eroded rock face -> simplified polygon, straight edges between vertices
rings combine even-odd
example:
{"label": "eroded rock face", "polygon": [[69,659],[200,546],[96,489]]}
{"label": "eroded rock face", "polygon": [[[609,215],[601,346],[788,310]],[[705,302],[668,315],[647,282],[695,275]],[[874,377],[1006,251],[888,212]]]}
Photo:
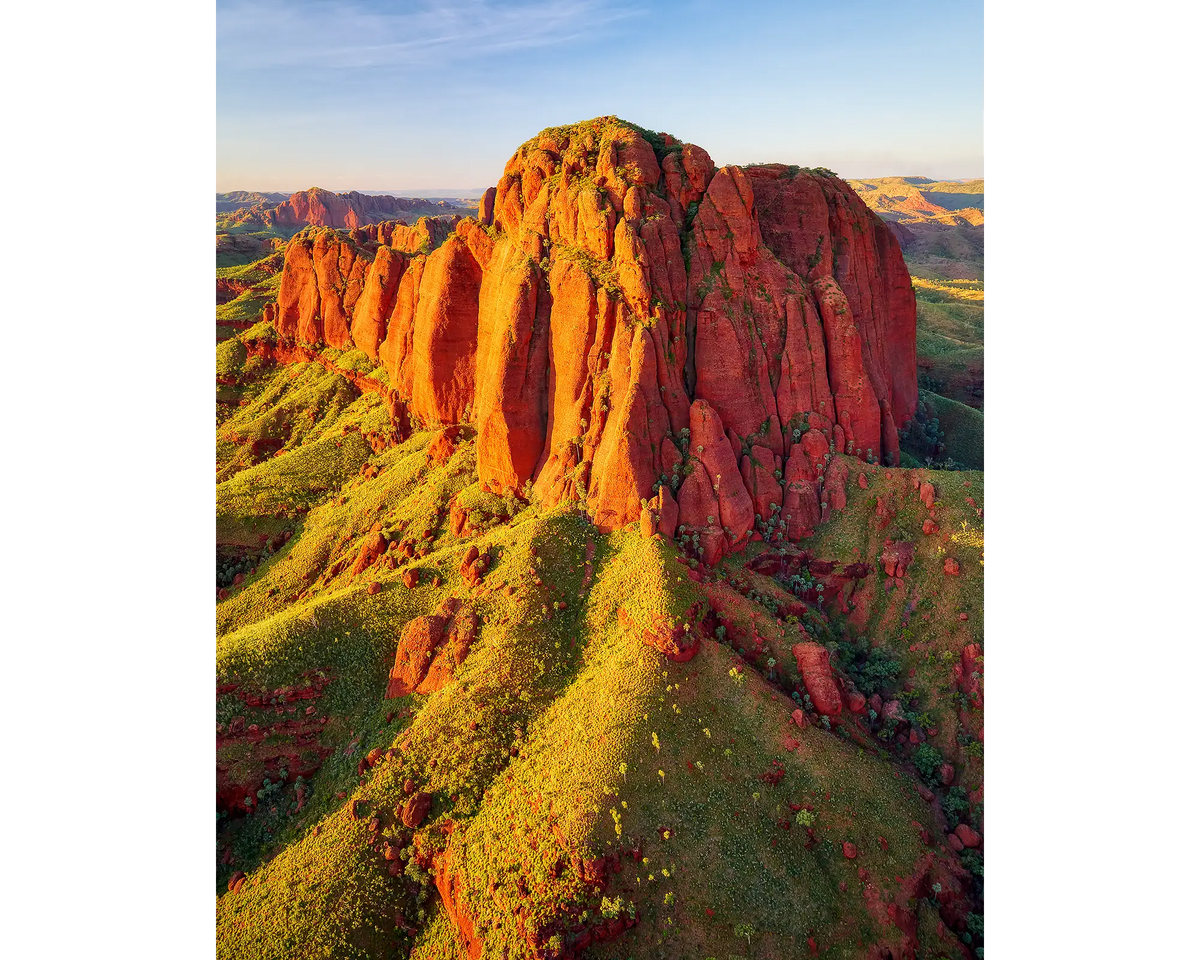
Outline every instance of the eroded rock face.
{"label": "eroded rock face", "polygon": [[279,336],[309,345],[345,348],[351,343],[350,325],[355,306],[363,290],[366,277],[375,255],[332,229],[317,228],[303,231],[291,241],[286,249],[278,303],[274,322]]}
{"label": "eroded rock face", "polygon": [[[460,221],[441,245],[413,240],[415,229],[376,224],[354,242],[330,231],[305,230],[289,243],[275,324],[281,337],[340,347],[352,343],[385,366],[392,388],[414,419],[429,427],[469,422],[478,428],[479,481],[492,492],[529,488],[542,505],[581,500],[602,531],[640,522],[644,502],[658,499],[658,528],[688,525],[705,543],[706,563],[743,544],[775,502],[789,537],[795,540],[821,520],[822,500],[839,510],[849,470],[836,455],[890,461],[898,457],[896,431],[916,410],[915,301],[897,240],[843,181],[778,165],[716,168],[702,148],[669,140],[659,154],[634,128],[612,117],[545,131],[519,148],[474,217]],[[658,497],[665,478],[669,503]]]}

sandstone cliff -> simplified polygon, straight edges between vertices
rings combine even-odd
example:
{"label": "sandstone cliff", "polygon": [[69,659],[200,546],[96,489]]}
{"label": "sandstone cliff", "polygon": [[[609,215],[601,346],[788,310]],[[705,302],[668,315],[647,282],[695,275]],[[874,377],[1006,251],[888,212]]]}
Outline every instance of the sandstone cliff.
{"label": "sandstone cliff", "polygon": [[[474,217],[460,221],[443,243],[428,223],[423,234],[382,224],[361,231],[304,230],[288,246],[274,321],[280,338],[312,346],[357,347],[383,362],[397,403],[428,426],[470,422],[479,429],[479,480],[491,492],[528,489],[543,505],[578,499],[603,531],[638,521],[649,500],[660,532],[674,536],[678,522],[701,540],[708,563],[747,540],[758,518],[774,512],[792,540],[811,530],[828,508],[825,471],[835,453],[897,463],[897,429],[912,416],[917,401],[914,296],[897,239],[846,183],[828,174],[779,165],[716,168],[705,150],[609,117],[545,131],[519,148]],[[347,199],[345,226],[363,223]],[[302,220],[312,213],[293,203],[291,216]]]}

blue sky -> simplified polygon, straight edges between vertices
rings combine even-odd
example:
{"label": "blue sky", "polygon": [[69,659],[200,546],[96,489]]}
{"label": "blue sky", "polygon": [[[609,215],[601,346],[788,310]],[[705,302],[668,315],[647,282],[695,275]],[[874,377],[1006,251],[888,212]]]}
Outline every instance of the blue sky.
{"label": "blue sky", "polygon": [[907,175],[953,178],[983,176],[983,3],[867,0],[763,2],[584,0],[424,0],[407,2],[344,0],[217,0],[217,189],[293,190],[316,186],[339,190],[472,188],[495,184],[515,147],[547,126],[611,114],[701,145],[721,164],[775,161],[828,167],[847,177]]}

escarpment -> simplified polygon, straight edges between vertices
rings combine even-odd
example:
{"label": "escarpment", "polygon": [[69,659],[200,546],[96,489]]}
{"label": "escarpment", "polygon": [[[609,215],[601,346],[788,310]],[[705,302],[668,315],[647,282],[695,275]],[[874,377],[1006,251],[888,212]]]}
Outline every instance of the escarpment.
{"label": "escarpment", "polygon": [[836,453],[887,463],[899,462],[898,432],[916,407],[915,299],[897,240],[848,185],[835,177],[779,165],[716,168],[705,150],[609,117],[546,131],[518,148],[474,216],[443,227],[427,221],[422,232],[381,223],[346,234],[310,226],[288,245],[274,321],[279,338],[311,347],[358,348],[384,365],[395,402],[427,427],[469,422],[477,428],[479,480],[489,492],[521,491],[546,505],[577,500],[603,531],[639,521],[646,501],[670,505],[655,522],[666,536],[683,523],[704,542],[706,562],[745,543],[765,510],[778,513],[795,540],[821,520],[825,469]]}

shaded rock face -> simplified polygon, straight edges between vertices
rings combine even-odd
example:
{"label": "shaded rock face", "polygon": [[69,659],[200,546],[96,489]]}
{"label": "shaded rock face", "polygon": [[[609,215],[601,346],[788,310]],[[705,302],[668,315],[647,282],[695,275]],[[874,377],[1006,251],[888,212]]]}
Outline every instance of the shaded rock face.
{"label": "shaded rock face", "polygon": [[281,337],[341,347],[351,342],[383,363],[398,401],[428,427],[469,421],[478,428],[478,474],[484,488],[497,493],[526,487],[544,505],[580,500],[602,531],[636,523],[667,477],[671,504],[656,513],[665,536],[686,524],[704,544],[706,563],[741,547],[773,503],[793,540],[821,521],[825,467],[840,454],[894,462],[898,457],[897,427],[912,417],[916,403],[915,300],[897,240],[844,182],[778,165],[716,169],[704,149],[686,143],[655,150],[634,127],[611,117],[548,130],[519,148],[480,205],[480,217],[461,220],[441,245],[384,253],[369,244],[396,238],[380,224],[365,243],[304,231],[289,243],[275,324]]}

